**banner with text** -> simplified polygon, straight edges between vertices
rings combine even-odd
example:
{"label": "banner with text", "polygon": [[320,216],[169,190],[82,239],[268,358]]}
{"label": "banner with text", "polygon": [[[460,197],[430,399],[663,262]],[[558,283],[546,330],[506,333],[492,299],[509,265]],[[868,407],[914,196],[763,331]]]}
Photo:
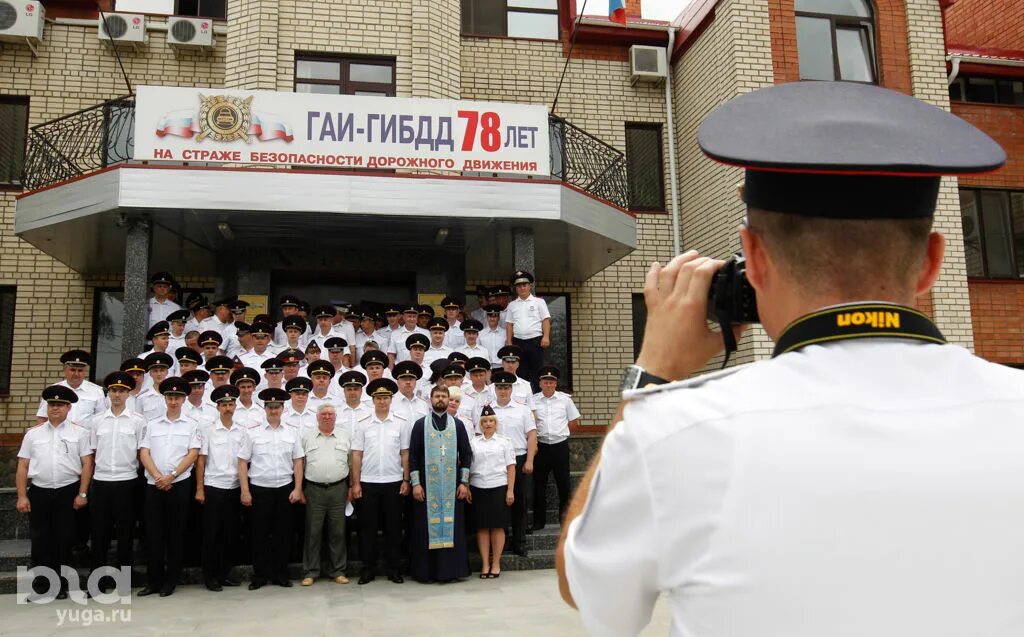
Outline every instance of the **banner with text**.
{"label": "banner with text", "polygon": [[172,87],[141,86],[137,88],[134,151],[134,159],[249,164],[283,164],[336,168],[420,169],[516,173],[550,176],[548,116],[544,106],[488,102]]}

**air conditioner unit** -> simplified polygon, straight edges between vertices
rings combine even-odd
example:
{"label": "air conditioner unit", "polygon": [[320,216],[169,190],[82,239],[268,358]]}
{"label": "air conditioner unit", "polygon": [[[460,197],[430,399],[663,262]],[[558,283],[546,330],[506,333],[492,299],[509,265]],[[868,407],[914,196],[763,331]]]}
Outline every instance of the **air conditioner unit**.
{"label": "air conditioner unit", "polygon": [[43,40],[45,9],[41,2],[24,0],[0,0],[0,41],[26,43],[31,47]]}
{"label": "air conditioner unit", "polygon": [[630,47],[630,57],[631,80],[633,85],[639,82],[646,83],[660,83],[667,77],[667,65],[665,49],[661,47],[634,45]]}
{"label": "air conditioner unit", "polygon": [[122,44],[138,45],[147,42],[146,23],[145,16],[140,14],[118,13],[110,13],[102,12],[98,18],[98,36],[100,40],[108,41],[111,45]]}
{"label": "air conditioner unit", "polygon": [[167,21],[167,41],[169,45],[180,48],[189,49],[213,49],[213,23],[211,19],[205,18],[169,17]]}

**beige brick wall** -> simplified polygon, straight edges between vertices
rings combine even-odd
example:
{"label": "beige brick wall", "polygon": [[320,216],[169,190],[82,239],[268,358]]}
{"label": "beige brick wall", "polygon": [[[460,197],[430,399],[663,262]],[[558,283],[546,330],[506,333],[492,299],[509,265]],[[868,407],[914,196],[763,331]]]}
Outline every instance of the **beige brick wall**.
{"label": "beige brick wall", "polygon": [[[59,355],[71,347],[91,347],[93,292],[96,287],[118,287],[121,278],[85,278],[13,235],[15,201],[13,192],[0,192],[0,285],[17,285],[17,298],[10,396],[0,397],[0,433],[20,433],[28,424],[33,424],[39,393],[45,386],[61,378]],[[96,28],[51,23],[46,26],[45,39],[35,59],[27,47],[4,44],[0,50],[0,94],[30,97],[30,126],[128,93],[113,53],[97,39]],[[164,33],[150,32],[148,46],[137,51],[126,49],[119,52],[132,85],[149,84],[216,86],[223,85],[225,45],[221,35],[214,52],[180,53],[168,48]]]}
{"label": "beige brick wall", "polygon": [[[933,319],[949,341],[973,349],[974,343],[963,240],[961,215],[956,178],[943,178],[933,226],[946,237],[946,255],[940,276],[932,291]],[[942,16],[939,4],[933,0],[906,0],[909,52],[912,88],[914,96],[946,110],[950,109],[946,76],[945,49]]]}
{"label": "beige brick wall", "polygon": [[[537,272],[542,291],[569,292],[572,321],[574,392],[586,424],[607,424],[618,404],[617,387],[622,368],[633,361],[631,293],[642,292],[643,276],[652,261],[664,262],[672,255],[671,226],[668,214],[638,214],[638,250],[583,283],[544,281],[544,271]],[[626,122],[665,123],[664,88],[630,84],[628,62],[572,59],[558,103],[558,114],[614,147],[624,151]],[[519,40],[464,38],[462,52],[462,98],[467,99],[486,99],[551,105],[564,60],[560,43]]]}
{"label": "beige brick wall", "polygon": [[[705,157],[696,143],[697,128],[705,116],[718,105],[741,94],[773,83],[767,4],[762,0],[723,0],[716,9],[714,21],[674,67],[674,96],[677,148],[679,157],[682,242],[684,250],[695,249],[707,256],[725,258],[739,249],[738,227],[744,217],[744,206],[735,193],[743,177],[742,170],[718,164]],[[770,355],[772,343],[758,326],[745,337],[738,352],[730,358],[730,364],[746,363]],[[723,359],[719,357],[708,365],[708,369],[719,368]]]}

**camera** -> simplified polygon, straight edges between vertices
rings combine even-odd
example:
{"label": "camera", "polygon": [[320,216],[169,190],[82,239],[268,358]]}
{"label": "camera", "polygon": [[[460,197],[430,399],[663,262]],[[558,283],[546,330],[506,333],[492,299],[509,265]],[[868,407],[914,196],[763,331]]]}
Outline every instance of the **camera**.
{"label": "camera", "polygon": [[726,260],[726,264],[715,273],[708,294],[707,319],[721,324],[723,328],[727,325],[758,323],[759,319],[756,302],[755,292],[747,280],[745,259],[741,252]]}

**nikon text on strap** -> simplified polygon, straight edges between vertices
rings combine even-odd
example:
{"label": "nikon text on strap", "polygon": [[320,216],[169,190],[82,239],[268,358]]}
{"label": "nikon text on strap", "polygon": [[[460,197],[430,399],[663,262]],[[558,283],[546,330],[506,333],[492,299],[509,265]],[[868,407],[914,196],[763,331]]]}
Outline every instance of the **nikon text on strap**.
{"label": "nikon text on strap", "polygon": [[779,338],[773,352],[773,357],[810,345],[854,339],[878,337],[910,339],[922,342],[945,344],[946,339],[930,319],[919,311],[904,306],[882,303],[867,303],[843,305],[818,311],[800,318],[790,324]]}

